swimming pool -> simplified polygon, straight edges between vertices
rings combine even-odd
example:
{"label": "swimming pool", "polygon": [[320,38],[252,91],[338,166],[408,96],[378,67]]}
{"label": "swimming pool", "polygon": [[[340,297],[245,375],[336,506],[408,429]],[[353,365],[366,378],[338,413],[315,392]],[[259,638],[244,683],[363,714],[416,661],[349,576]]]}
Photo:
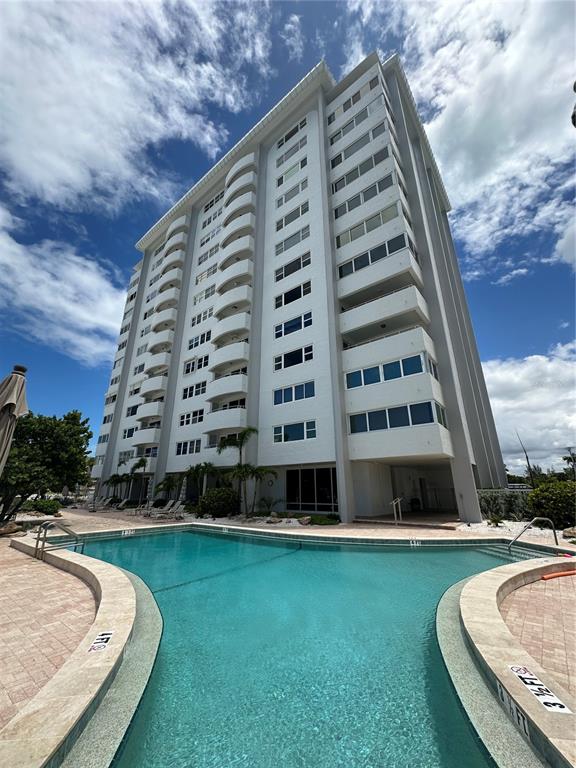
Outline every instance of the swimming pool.
{"label": "swimming pool", "polygon": [[152,590],[165,622],[156,664],[147,688],[113,768],[404,768],[486,768],[494,765],[470,726],[449,681],[436,640],[434,611],[445,589],[461,579],[510,560],[494,547],[364,547],[360,545],[333,545],[216,534],[195,531],[88,542],[85,552],[138,574]]}

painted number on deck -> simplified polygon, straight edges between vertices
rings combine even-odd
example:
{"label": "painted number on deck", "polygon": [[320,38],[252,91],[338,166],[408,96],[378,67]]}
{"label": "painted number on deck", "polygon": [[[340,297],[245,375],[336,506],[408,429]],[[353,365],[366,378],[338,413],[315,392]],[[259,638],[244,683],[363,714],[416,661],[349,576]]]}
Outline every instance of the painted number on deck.
{"label": "painted number on deck", "polygon": [[540,702],[546,709],[552,712],[571,714],[571,711],[566,705],[560,701],[554,693],[537,677],[527,668],[522,666],[510,666],[509,668]]}
{"label": "painted number on deck", "polygon": [[108,632],[103,632],[98,635],[92,643],[89,649],[89,652],[96,651],[102,651],[106,649],[112,637],[113,633],[112,631]]}

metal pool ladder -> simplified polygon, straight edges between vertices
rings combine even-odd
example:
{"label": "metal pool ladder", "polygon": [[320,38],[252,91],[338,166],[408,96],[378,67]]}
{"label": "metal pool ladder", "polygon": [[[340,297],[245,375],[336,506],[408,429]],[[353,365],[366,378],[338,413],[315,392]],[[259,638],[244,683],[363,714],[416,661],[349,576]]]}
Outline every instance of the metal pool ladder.
{"label": "metal pool ladder", "polygon": [[508,552],[510,552],[512,545],[532,526],[534,522],[539,521],[544,521],[550,523],[553,531],[556,546],[558,546],[558,542],[556,530],[553,522],[550,518],[544,517],[536,517],[529,521],[525,526],[514,538],[508,545]]}
{"label": "metal pool ladder", "polygon": [[[63,523],[54,521],[48,521],[40,524],[37,534],[34,555],[35,558],[43,560],[45,551],[66,548],[72,545],[75,552],[79,550],[81,554],[84,552],[85,541],[74,531],[67,525]],[[68,537],[67,541],[56,543],[51,545],[47,545],[47,533],[50,528],[58,528],[64,532]]]}
{"label": "metal pool ladder", "polygon": [[393,509],[394,519],[395,525],[397,525],[398,521],[402,522],[402,510],[401,505],[402,499],[401,497],[397,497],[390,503]]}

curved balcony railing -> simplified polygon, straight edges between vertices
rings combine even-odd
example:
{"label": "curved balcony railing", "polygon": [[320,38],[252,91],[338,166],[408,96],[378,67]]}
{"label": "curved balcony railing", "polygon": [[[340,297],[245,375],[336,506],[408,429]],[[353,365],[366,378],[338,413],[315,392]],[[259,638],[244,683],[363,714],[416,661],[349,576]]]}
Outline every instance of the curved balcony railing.
{"label": "curved balcony railing", "polygon": [[166,257],[162,265],[161,275],[164,275],[174,269],[182,268],[185,258],[185,251],[181,247],[170,252]]}
{"label": "curved balcony railing", "polygon": [[227,189],[233,182],[243,174],[257,169],[257,160],[255,152],[251,152],[242,157],[233,164],[225,178],[225,185]]}
{"label": "curved balcony railing", "polygon": [[228,291],[217,299],[214,305],[213,313],[215,317],[220,318],[225,313],[231,313],[245,311],[250,308],[252,299],[252,288],[248,285],[242,285]]}
{"label": "curved balcony railing", "polygon": [[166,237],[168,241],[172,234],[178,231],[183,229],[187,229],[189,223],[187,214],[179,217],[172,222],[168,227],[166,233]]}
{"label": "curved balcony railing", "polygon": [[256,195],[253,191],[248,191],[239,196],[231,202],[222,220],[222,227],[228,227],[236,218],[245,213],[254,213],[256,209]]}
{"label": "curved balcony railing", "polygon": [[144,421],[152,417],[159,417],[163,416],[164,404],[163,400],[154,402],[142,403],[138,408],[136,419],[138,421]]}
{"label": "curved balcony railing", "polygon": [[164,375],[149,377],[143,381],[140,386],[140,395],[149,397],[161,395],[165,393],[167,385],[168,377]]}
{"label": "curved balcony railing", "polygon": [[168,308],[156,313],[152,317],[151,330],[154,332],[158,332],[173,329],[176,323],[177,315],[177,310],[174,308]]}
{"label": "curved balcony railing", "polygon": [[219,269],[224,270],[232,263],[239,260],[247,258],[252,258],[254,254],[255,244],[254,237],[249,235],[238,238],[229,243],[226,248],[220,250]]}
{"label": "curved balcony railing", "polygon": [[242,173],[226,190],[224,197],[224,205],[226,209],[236,198],[248,191],[255,191],[257,183],[257,173],[252,171]]}
{"label": "curved balcony railing", "polygon": [[210,355],[209,370],[214,371],[221,367],[236,363],[241,364],[247,362],[249,358],[249,344],[243,341],[234,343],[213,351]]}
{"label": "curved balcony railing", "polygon": [[180,288],[174,287],[163,291],[163,292],[158,295],[154,308],[157,314],[165,309],[177,307],[180,295]]}
{"label": "curved balcony railing", "polygon": [[148,352],[152,355],[159,351],[167,352],[169,347],[172,345],[174,338],[174,330],[165,330],[155,334],[153,339],[148,348]]}
{"label": "curved balcony railing", "polygon": [[234,375],[224,376],[218,379],[215,379],[207,384],[206,399],[209,401],[215,400],[224,396],[246,396],[248,391],[248,378],[246,374],[232,374]]}
{"label": "curved balcony railing", "polygon": [[222,238],[220,244],[221,249],[225,248],[236,239],[248,235],[254,235],[255,229],[255,217],[254,213],[246,213],[236,218],[226,227],[222,231]]}
{"label": "curved balcony railing", "polygon": [[247,425],[246,408],[235,408],[233,409],[223,409],[206,413],[204,417],[204,433],[218,432],[233,429],[244,429]]}
{"label": "curved balcony railing", "polygon": [[239,337],[244,338],[250,329],[251,321],[251,315],[246,312],[239,312],[222,319],[213,325],[211,335],[211,339],[213,343],[224,340],[228,337],[237,335]]}
{"label": "curved balcony railing", "polygon": [[160,443],[161,429],[158,427],[155,428],[141,428],[133,435],[132,443],[134,446],[145,445],[152,445]]}
{"label": "curved balcony railing", "polygon": [[251,284],[254,271],[254,266],[252,260],[248,259],[244,259],[240,261],[232,264],[227,269],[222,272],[216,285],[216,289],[219,294],[225,293],[240,284]]}
{"label": "curved balcony railing", "polygon": [[180,248],[184,249],[187,241],[187,232],[179,232],[167,238],[161,250],[157,254],[155,258],[163,258],[172,251]]}
{"label": "curved balcony railing", "polygon": [[171,354],[165,351],[161,351],[150,355],[145,367],[144,372],[151,377],[158,375],[168,369],[171,363]]}
{"label": "curved balcony railing", "polygon": [[158,282],[157,285],[158,294],[161,294],[167,290],[174,288],[180,288],[182,279],[182,270],[180,269],[169,270],[167,274],[162,276]]}

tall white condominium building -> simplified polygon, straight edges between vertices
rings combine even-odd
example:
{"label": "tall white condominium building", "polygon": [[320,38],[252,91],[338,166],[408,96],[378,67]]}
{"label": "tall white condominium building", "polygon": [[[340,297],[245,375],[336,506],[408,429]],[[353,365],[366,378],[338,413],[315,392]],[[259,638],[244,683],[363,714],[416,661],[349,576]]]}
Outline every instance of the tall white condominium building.
{"label": "tall white condominium building", "polygon": [[449,202],[398,57],[382,62],[373,53],[338,84],[322,61],[136,243],[143,254],[131,280],[97,448],[94,476],[102,482],[112,474],[129,471],[142,456],[148,460],[142,474],[148,495],[165,474],[180,473],[200,461],[228,467],[238,461],[237,450],[216,451],[221,438],[253,425],[259,431],[247,444],[245,461],[275,468],[278,478],[265,483],[261,494],[282,500],[276,509],[338,513],[343,521],[391,513],[391,500],[401,496],[404,510],[457,510],[462,521],[480,520],[476,488],[505,486],[505,472],[447,218]]}

